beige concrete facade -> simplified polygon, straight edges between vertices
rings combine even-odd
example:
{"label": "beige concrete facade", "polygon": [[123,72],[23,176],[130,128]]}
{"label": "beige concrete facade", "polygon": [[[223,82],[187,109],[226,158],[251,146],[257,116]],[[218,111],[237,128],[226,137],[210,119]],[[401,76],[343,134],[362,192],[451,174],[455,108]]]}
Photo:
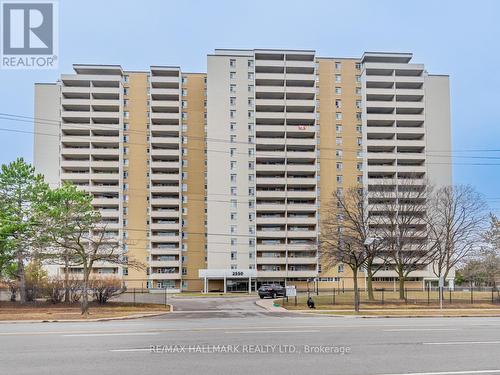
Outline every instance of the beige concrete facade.
{"label": "beige concrete facade", "polygon": [[[124,110],[129,113],[128,118],[124,123],[124,136],[128,137],[128,141],[123,144],[124,168],[125,173],[123,180],[124,192],[127,197],[124,203],[124,229],[127,233],[127,237],[124,241],[128,256],[147,265],[149,257],[148,250],[148,178],[147,174],[148,168],[148,158],[146,137],[149,121],[147,116],[148,110],[148,98],[147,89],[149,85],[147,72],[127,72],[128,79],[123,83],[127,93],[124,97]],[[124,278],[129,288],[145,288],[146,273],[144,269],[128,268]]]}
{"label": "beige concrete facade", "polygon": [[196,73],[183,73],[182,78],[182,110],[184,114],[182,124],[183,147],[184,151],[182,159],[183,167],[183,195],[185,199],[183,203],[183,230],[184,234],[182,255],[183,259],[182,272],[183,290],[192,291],[201,291],[203,287],[202,281],[198,276],[198,270],[206,267],[206,240],[205,236],[206,212],[206,200],[205,177],[206,173],[205,152],[206,148],[205,139],[206,113],[206,74]]}

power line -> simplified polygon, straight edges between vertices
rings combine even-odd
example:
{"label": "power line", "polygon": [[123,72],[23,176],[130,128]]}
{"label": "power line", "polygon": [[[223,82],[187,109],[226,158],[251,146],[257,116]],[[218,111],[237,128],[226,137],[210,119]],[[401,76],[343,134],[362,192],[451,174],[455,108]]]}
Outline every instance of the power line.
{"label": "power line", "polygon": [[[500,163],[458,163],[436,162],[425,160],[424,163],[432,165],[460,165],[483,166],[498,166]],[[60,138],[60,136],[55,134],[37,132],[35,131],[27,131],[5,128],[0,128],[0,131],[14,132],[18,133],[35,134]],[[319,156],[315,156],[315,160],[327,160],[341,162],[346,161],[357,162],[361,162],[361,159],[329,158]],[[186,148],[189,150],[196,150],[210,152],[215,152],[227,154],[231,154],[231,152],[222,150],[200,149],[189,147]],[[121,142],[125,145],[137,145],[150,147],[150,144],[146,143]],[[283,159],[274,155],[254,154],[254,158],[263,157]],[[71,135],[67,137],[74,137],[76,143],[79,137],[90,137],[86,135]],[[247,153],[241,152],[235,152],[235,154],[244,155],[248,155]],[[433,155],[428,155],[431,157],[445,157],[447,156]],[[492,157],[492,159],[500,159],[500,157]],[[296,165],[310,165],[308,164],[293,164]],[[312,153],[316,151],[308,151]],[[261,152],[257,150],[256,153]],[[347,150],[345,149],[338,149],[341,150]],[[92,142],[91,140],[86,142]],[[336,149],[330,149],[333,150],[338,150]],[[289,152],[290,154],[294,154]]]}
{"label": "power line", "polygon": [[[0,116],[18,117],[22,119],[0,117],[0,120],[11,120],[31,123],[35,122],[36,124],[58,126],[59,128],[62,124],[62,120],[56,120],[37,118],[35,117],[18,115],[5,113],[0,113]],[[442,153],[465,152],[500,152],[500,149],[459,149],[457,150],[426,150],[426,153]],[[236,144],[255,145],[255,143],[240,141],[231,142],[230,140],[218,138],[213,138],[193,136],[184,135],[181,137],[203,140],[213,142],[232,143]],[[67,123],[66,125],[69,125],[77,128],[82,126],[82,130],[116,130],[104,126],[107,124],[90,124],[87,126],[80,124]],[[130,133],[137,133],[149,135],[152,130],[148,131],[136,130],[125,130]],[[320,149],[331,150],[337,150],[338,148],[319,147]],[[344,150],[359,151],[356,149],[352,149],[342,148]],[[111,124],[115,126],[120,124]],[[99,126],[103,127],[100,129]],[[22,120],[27,119],[29,120]]]}

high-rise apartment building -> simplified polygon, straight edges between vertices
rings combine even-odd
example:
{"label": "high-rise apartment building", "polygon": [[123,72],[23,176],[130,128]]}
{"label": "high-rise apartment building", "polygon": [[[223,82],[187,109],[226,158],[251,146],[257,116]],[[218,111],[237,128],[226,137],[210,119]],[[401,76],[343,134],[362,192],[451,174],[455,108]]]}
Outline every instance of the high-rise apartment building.
{"label": "high-rise apartment building", "polygon": [[[265,282],[277,282],[301,285],[313,280],[322,286],[352,286],[348,270],[341,264],[331,270],[321,266],[317,247],[321,218],[334,194],[354,186],[375,191],[380,184],[389,185],[403,179],[422,185],[429,181],[436,185],[451,185],[451,163],[449,158],[433,157],[432,151],[450,150],[449,77],[428,74],[423,65],[410,63],[411,54],[389,53],[366,53],[360,58],[323,58],[308,50],[218,50],[208,56],[207,73],[183,73],[179,67],[153,66],[146,72],[125,72],[120,66],[74,65],[75,74],[63,74],[57,84],[37,84],[35,88],[35,166],[54,187],[67,180],[94,194],[94,205],[101,213],[109,235],[122,241],[125,255],[147,264],[146,271],[99,264],[94,272],[118,275],[131,287],[145,287],[153,289],[245,291]],[[410,274],[416,286],[436,278],[427,267]],[[396,279],[394,271],[380,270],[376,280],[382,285],[392,285]]]}

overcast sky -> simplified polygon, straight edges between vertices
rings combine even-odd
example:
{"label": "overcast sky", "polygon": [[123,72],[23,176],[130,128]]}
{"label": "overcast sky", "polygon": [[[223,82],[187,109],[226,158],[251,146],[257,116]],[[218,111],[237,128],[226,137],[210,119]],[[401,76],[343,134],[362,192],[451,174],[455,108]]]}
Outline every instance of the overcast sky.
{"label": "overcast sky", "polygon": [[[38,82],[54,82],[61,73],[70,73],[72,63],[121,64],[125,70],[146,70],[151,65],[180,65],[185,72],[206,71],[206,55],[216,48],[274,48],[315,49],[319,56],[358,57],[365,51],[384,51],[413,52],[415,62],[424,63],[430,73],[451,75],[452,128],[454,164],[453,172],[454,183],[474,184],[485,196],[493,210],[500,212],[500,128],[499,124],[500,90],[500,21],[500,1],[447,1],[439,0],[399,1],[377,0],[283,1],[271,0],[223,1],[165,0],[161,1],[93,0],[59,0],[59,70],[14,71],[0,70],[0,112],[33,117],[33,83]],[[6,163],[21,155],[32,162],[33,123],[4,119],[0,116],[0,163]],[[4,129],[17,129],[28,133],[16,133]]]}

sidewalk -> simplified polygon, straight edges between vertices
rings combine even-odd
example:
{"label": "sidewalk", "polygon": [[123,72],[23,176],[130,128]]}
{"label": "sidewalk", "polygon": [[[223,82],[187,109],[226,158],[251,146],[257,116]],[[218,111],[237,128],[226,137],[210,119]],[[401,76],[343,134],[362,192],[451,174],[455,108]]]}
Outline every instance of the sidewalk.
{"label": "sidewalk", "polygon": [[280,306],[274,306],[274,301],[276,300],[270,299],[262,299],[255,301],[256,305],[257,305],[265,309],[270,312],[293,312],[292,310],[288,310]]}

